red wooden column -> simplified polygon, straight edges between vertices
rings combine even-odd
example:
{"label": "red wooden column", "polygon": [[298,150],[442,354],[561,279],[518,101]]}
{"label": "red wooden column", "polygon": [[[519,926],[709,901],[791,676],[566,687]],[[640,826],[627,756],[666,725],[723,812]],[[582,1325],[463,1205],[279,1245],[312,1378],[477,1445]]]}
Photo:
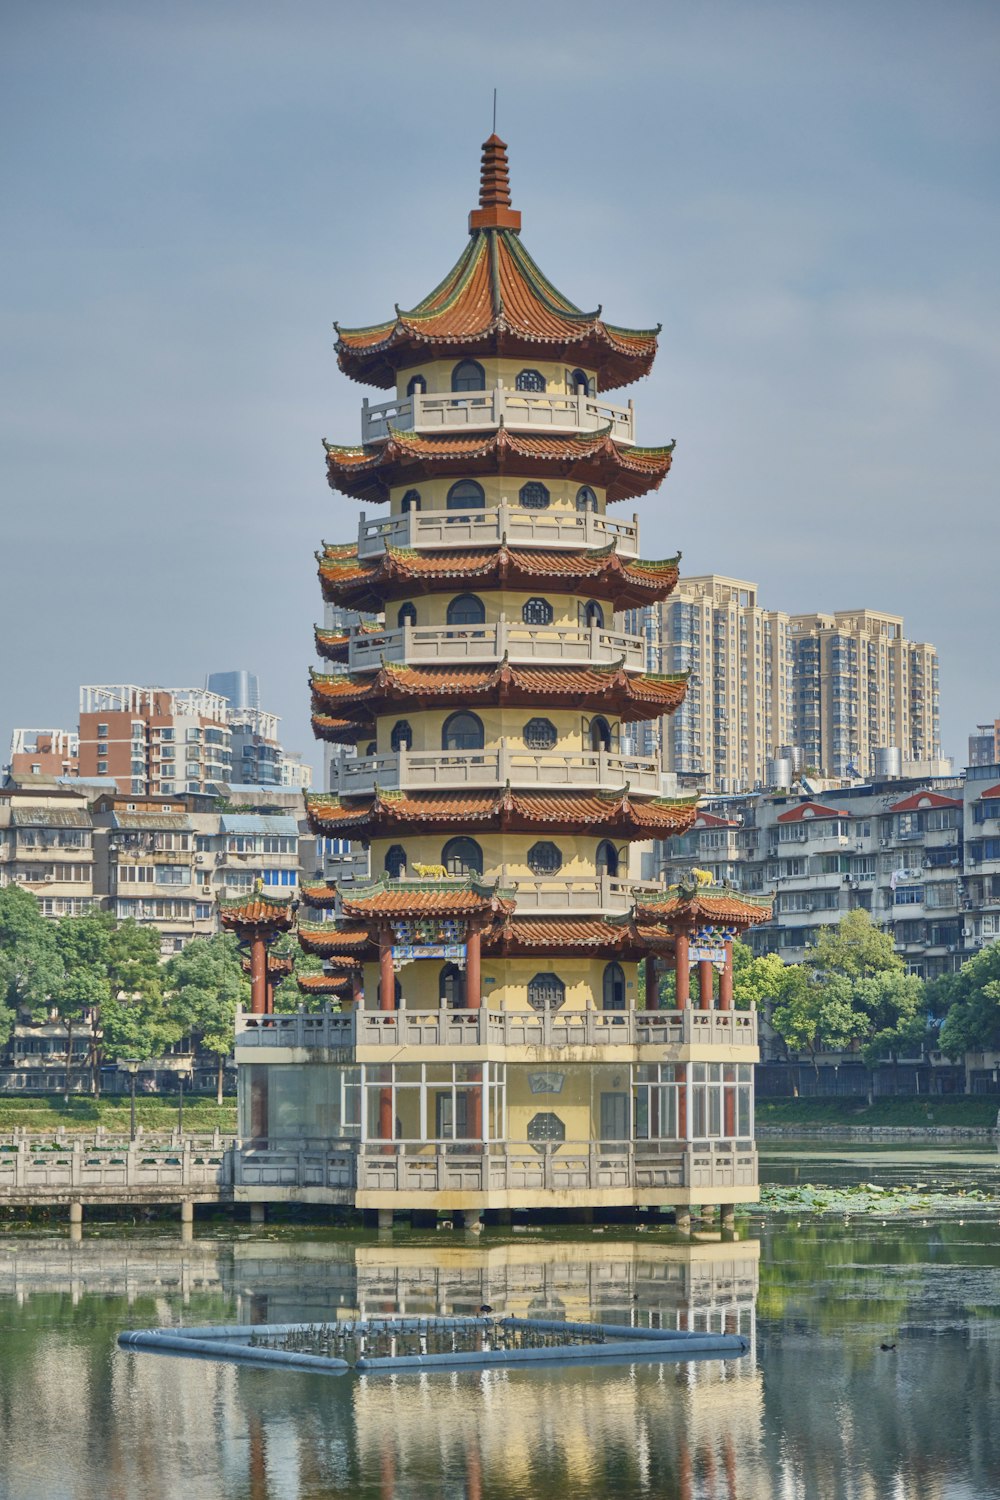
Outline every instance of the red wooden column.
{"label": "red wooden column", "polygon": [[392,957],[392,936],[387,928],[383,928],[379,934],[380,990],[379,1008],[383,1011],[395,1010],[395,974]]}
{"label": "red wooden column", "polygon": [[733,1010],[733,945],[731,940],[725,943],[725,965],[720,976],[719,991],[719,1009],[725,1011]]}
{"label": "red wooden column", "polygon": [[267,947],[263,934],[255,931],[251,937],[251,1010],[253,1014],[260,1015],[268,1013]]}
{"label": "red wooden column", "polygon": [[698,963],[699,1005],[700,1010],[712,1010],[713,1000],[714,976],[714,967],[711,961],[702,959]]}
{"label": "red wooden column", "polygon": [[481,967],[481,930],[476,924],[471,924],[467,932],[466,955],[466,1008],[481,1008],[482,992]]}
{"label": "red wooden column", "polygon": [[688,960],[688,938],[686,933],[679,932],[675,934],[676,1001],[677,1007],[682,1009],[688,1007],[690,1002],[690,972]]}
{"label": "red wooden column", "polygon": [[648,954],[645,958],[645,1010],[655,1010],[659,1009],[657,961],[654,955]]}

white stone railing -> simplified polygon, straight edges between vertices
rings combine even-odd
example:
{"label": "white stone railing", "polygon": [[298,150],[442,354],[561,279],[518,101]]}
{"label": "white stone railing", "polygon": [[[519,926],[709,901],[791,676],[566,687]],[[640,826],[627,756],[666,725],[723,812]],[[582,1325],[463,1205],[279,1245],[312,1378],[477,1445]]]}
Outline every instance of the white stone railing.
{"label": "white stone railing", "polygon": [[487,430],[499,426],[501,419],[508,428],[561,433],[592,432],[610,424],[611,434],[617,441],[634,444],[634,409],[631,400],[626,408],[585,393],[529,393],[498,387],[479,392],[420,393],[373,405],[364,398],[362,408],[362,442],[366,444],[388,439],[390,428],[421,433]]}
{"label": "white stone railing", "polygon": [[429,549],[472,548],[498,546],[504,537],[509,545],[534,548],[600,549],[616,541],[618,553],[625,558],[638,556],[639,541],[637,516],[630,523],[590,511],[582,512],[558,509],[531,511],[503,500],[497,506],[475,510],[413,511],[370,521],[362,511],[358,533],[358,555],[362,558],[380,555],[387,547],[407,549]]}
{"label": "white stone railing", "polygon": [[376,633],[352,631],[349,645],[348,666],[351,671],[377,670],[384,659],[390,662],[494,662],[507,654],[512,662],[573,663],[609,665],[621,661],[629,668],[641,671],[645,661],[643,637],[595,626],[531,626],[504,620],[479,626],[423,626],[407,624],[400,628]]}
{"label": "white stone railing", "polygon": [[675,1047],[693,1045],[757,1047],[757,1012],[685,1009],[661,1011],[596,1011],[500,1012],[483,1007],[476,1009],[418,1011],[403,1008],[395,1011],[302,1012],[261,1016],[239,1011],[236,1018],[236,1047],[351,1049],[358,1046],[397,1049],[401,1047],[516,1046],[553,1048],[609,1046],[640,1046]]}
{"label": "white stone railing", "polygon": [[624,912],[633,905],[638,891],[663,893],[659,885],[644,885],[602,873],[596,877],[544,876],[513,874],[505,864],[501,869],[501,885],[514,888],[518,911],[540,910],[557,912],[602,911]]}
{"label": "white stone railing", "polygon": [[660,793],[661,773],[657,757],[635,757],[607,751],[542,751],[518,750],[505,746],[495,749],[455,751],[447,750],[413,751],[409,750],[341,760],[331,767],[331,790],[344,795],[364,795],[375,788],[408,790],[486,787],[502,787],[509,781],[513,787],[564,788],[598,787],[616,791],[627,783],[633,792]]}
{"label": "white stone railing", "polygon": [[231,1182],[231,1149],[218,1144],[200,1145],[186,1137],[176,1146],[151,1145],[140,1140],[117,1145],[79,1140],[49,1142],[38,1138],[18,1141],[13,1148],[0,1150],[0,1202],[14,1198],[21,1202],[57,1195],[139,1196],[155,1200],[157,1192],[166,1190],[172,1198],[187,1192],[209,1194]]}

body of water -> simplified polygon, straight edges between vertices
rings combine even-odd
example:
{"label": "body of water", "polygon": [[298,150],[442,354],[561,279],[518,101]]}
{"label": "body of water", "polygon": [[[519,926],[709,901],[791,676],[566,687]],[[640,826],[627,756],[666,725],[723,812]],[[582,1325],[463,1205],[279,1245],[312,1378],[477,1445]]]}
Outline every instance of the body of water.
{"label": "body of water", "polygon": [[[71,1241],[65,1224],[0,1233],[0,1496],[14,1500],[303,1500],[329,1496],[544,1500],[642,1496],[706,1500],[983,1500],[1000,1495],[1000,1202],[995,1151],[823,1146],[806,1153],[782,1143],[763,1152],[763,1176],[786,1196],[783,1209],[742,1217],[734,1240],[614,1226],[559,1233],[376,1235],[291,1227],[199,1223],[186,1240],[177,1226],[137,1227],[90,1220],[82,1240]],[[500,1312],[742,1331],[752,1348],[744,1359],[361,1377],[320,1377],[118,1350],[119,1330],[156,1324],[300,1320],[358,1313],[471,1313],[485,1301]],[[806,1186],[847,1194],[844,1212],[800,1212],[792,1195]],[[885,1211],[851,1212],[850,1189],[862,1182],[887,1191]]]}

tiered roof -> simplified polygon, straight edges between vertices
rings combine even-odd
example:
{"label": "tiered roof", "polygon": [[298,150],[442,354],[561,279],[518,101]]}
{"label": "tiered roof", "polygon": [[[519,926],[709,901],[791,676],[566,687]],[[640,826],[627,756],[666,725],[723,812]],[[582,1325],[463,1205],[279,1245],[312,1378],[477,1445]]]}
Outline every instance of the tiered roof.
{"label": "tiered roof", "polygon": [[661,894],[644,892],[636,908],[637,919],[642,923],[668,925],[672,931],[703,927],[721,927],[741,931],[770,920],[773,908],[767,899],[747,896],[724,887],[680,887],[674,886]]}
{"label": "tiered roof", "polygon": [[306,802],[310,827],[318,835],[368,839],[411,824],[427,832],[454,831],[455,827],[474,826],[483,831],[519,832],[544,828],[553,833],[585,832],[603,835],[666,838],[687,832],[696,814],[696,799],[653,798],[633,801],[628,790],[606,793],[566,793],[514,792],[509,785],[497,791],[430,792],[417,795],[378,789],[368,797],[344,798],[332,793],[307,794]]}
{"label": "tiered roof", "polygon": [[221,927],[243,935],[253,930],[259,931],[263,935],[270,935],[289,930],[294,920],[294,900],[288,895],[273,895],[261,890],[257,890],[248,895],[237,899],[220,899],[218,903]]}
{"label": "tiered roof", "polygon": [[659,487],[670,468],[674,446],[640,447],[618,443],[610,434],[610,425],[585,434],[537,436],[510,430],[501,423],[495,430],[473,436],[426,435],[390,428],[388,441],[376,444],[340,446],[326,443],[329,484],[348,496],[374,504],[389,501],[391,487],[446,475],[451,468],[464,478],[479,474],[534,478],[547,476],[605,488],[608,503],[635,498]]}
{"label": "tiered roof", "polygon": [[371,558],[359,559],[357,544],[327,545],[317,561],[325,601],[358,610],[376,611],[393,599],[437,592],[444,588],[479,587],[530,591],[540,587],[557,594],[574,594],[586,591],[611,602],[615,610],[639,607],[668,598],[677,584],[679,557],[660,560],[629,560],[618,555],[614,543],[602,549],[568,551],[512,547],[503,542],[496,547],[439,551],[389,548]]}
{"label": "tiered roof", "polygon": [[354,380],[388,389],[394,385],[397,371],[439,354],[547,357],[598,370],[602,390],[627,385],[649,372],[654,360],[658,330],[628,330],[605,322],[601,308],[584,313],[550,283],[519,241],[520,215],[511,209],[506,145],[494,134],[484,143],[479,208],[470,217],[470,242],[442,282],[413,308],[374,326],[348,329],[336,325],[338,362],[342,371]]}
{"label": "tiered roof", "polygon": [[[542,667],[513,666],[506,658],[494,666],[415,667],[386,663],[374,674],[311,674],[313,705],[318,714],[340,715],[362,726],[373,722],[375,716],[397,705],[425,708],[452,702],[485,702],[499,706],[532,706],[543,703],[597,704],[604,711],[616,713],[631,722],[656,718],[673,711],[683,701],[688,673],[669,674],[628,673],[622,665]],[[323,737],[322,723],[316,726],[318,736]]]}

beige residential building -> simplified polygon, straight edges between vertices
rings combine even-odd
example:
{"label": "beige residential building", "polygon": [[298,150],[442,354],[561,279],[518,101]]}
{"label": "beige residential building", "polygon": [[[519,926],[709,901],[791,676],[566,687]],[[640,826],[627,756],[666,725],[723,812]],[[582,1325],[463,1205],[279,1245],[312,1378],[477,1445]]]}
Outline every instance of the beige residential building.
{"label": "beige residential building", "polygon": [[940,760],[938,657],[934,646],[905,639],[902,617],[866,610],[794,615],[761,607],[755,583],[716,575],[682,578],[673,596],[641,623],[646,635],[658,635],[658,670],[691,672],[687,699],[670,719],[660,721],[664,769],[696,782],[713,794],[734,794],[766,786],[774,779],[768,764],[790,746],[797,747],[797,762],[832,776],[899,774],[915,764],[934,765]]}

